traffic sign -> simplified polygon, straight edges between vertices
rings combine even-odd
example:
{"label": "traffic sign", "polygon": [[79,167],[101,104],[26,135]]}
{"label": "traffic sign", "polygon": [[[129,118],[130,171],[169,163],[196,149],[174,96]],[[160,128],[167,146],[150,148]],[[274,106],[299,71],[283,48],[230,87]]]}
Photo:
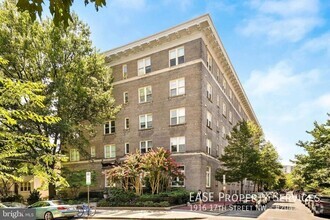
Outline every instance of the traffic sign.
{"label": "traffic sign", "polygon": [[86,172],[86,185],[91,185],[91,172]]}

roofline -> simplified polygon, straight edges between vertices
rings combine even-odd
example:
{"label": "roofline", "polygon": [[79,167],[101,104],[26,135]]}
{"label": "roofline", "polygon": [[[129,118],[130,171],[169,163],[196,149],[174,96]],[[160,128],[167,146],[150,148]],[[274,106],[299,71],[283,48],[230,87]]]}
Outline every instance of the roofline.
{"label": "roofline", "polygon": [[[230,68],[239,87],[242,92],[248,106],[251,111],[252,115],[251,119],[255,121],[259,126],[261,126],[257,118],[250,102],[241,83],[235,70],[224,46],[212,20],[209,14],[207,13],[193,19],[172,27],[163,31],[157,33],[140,39],[132,42],[112,49],[107,51],[102,52],[103,55],[107,57],[118,53],[124,51],[128,50],[141,45],[146,44],[152,41],[157,40],[161,38],[185,29],[189,28],[189,27],[207,21],[212,31],[214,36],[218,42],[228,63]],[[243,105],[244,107],[244,102]]]}

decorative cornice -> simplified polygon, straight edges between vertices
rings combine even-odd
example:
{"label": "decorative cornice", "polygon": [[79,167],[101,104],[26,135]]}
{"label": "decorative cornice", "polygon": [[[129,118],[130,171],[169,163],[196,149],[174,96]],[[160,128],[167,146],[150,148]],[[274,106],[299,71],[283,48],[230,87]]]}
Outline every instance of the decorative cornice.
{"label": "decorative cornice", "polygon": [[158,33],[141,39],[102,53],[106,58],[106,62],[111,63],[122,58],[163,44],[192,34],[196,32],[201,32],[205,35],[210,47],[212,47],[215,52],[216,57],[220,64],[222,65],[226,79],[228,79],[231,86],[233,87],[238,99],[249,119],[260,125],[241,83],[217,32],[210,16],[206,14],[191,20]]}

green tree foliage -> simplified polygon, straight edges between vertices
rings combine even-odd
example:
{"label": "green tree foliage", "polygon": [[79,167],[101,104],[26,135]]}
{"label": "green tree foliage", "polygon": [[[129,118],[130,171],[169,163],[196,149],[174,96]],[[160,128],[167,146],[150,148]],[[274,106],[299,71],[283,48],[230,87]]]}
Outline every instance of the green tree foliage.
{"label": "green tree foliage", "polygon": [[322,124],[314,123],[314,130],[307,132],[312,136],[312,140],[306,142],[300,141],[296,144],[306,150],[306,154],[302,154],[296,155],[295,160],[295,167],[293,173],[293,180],[295,184],[299,186],[299,188],[307,188],[311,190],[325,190],[330,188],[330,127],[330,119],[328,119],[326,123]]}
{"label": "green tree foliage", "polygon": [[120,165],[104,172],[108,178],[110,184],[119,183],[122,185],[125,191],[129,191],[131,187],[134,189],[136,195],[142,195],[142,188],[144,181],[148,181],[151,188],[151,194],[159,193],[167,189],[170,182],[171,178],[177,177],[184,178],[184,176],[178,168],[178,164],[170,156],[170,152],[162,148],[157,148],[157,150],[152,150],[142,155],[138,152],[131,154],[127,155],[124,162]]}
{"label": "green tree foliage", "polygon": [[217,170],[216,174],[216,178],[219,182],[223,180],[223,175],[226,175],[227,182],[241,182],[241,193],[243,190],[243,185],[244,179],[252,180],[260,187],[274,188],[276,183],[278,182],[282,173],[282,167],[279,161],[279,156],[274,146],[269,142],[264,142],[262,129],[252,122],[241,121],[235,126],[227,137],[228,142],[228,146],[225,147],[224,154],[220,156],[219,160],[222,162],[222,167]]}
{"label": "green tree foliage", "polygon": [[30,193],[30,194],[28,198],[27,199],[28,204],[30,205],[41,200],[41,193],[35,189],[31,192]]}
{"label": "green tree foliage", "polygon": [[252,122],[243,121],[236,124],[231,132],[227,137],[228,142],[228,146],[224,150],[224,154],[220,156],[219,160],[222,162],[222,167],[217,170],[216,175],[217,180],[221,181],[225,173],[227,182],[241,182],[241,193],[243,189],[243,181],[245,178],[249,179],[253,179],[255,170],[257,169],[257,164],[259,156],[259,146],[262,140],[262,132],[260,128]]}
{"label": "green tree foliage", "polygon": [[[49,20],[41,22],[33,21],[27,12],[19,13],[14,5],[4,1],[0,11],[0,56],[7,60],[7,64],[0,64],[0,69],[3,73],[4,78],[20,82],[42,83],[45,88],[42,92],[43,97],[43,108],[34,109],[30,115],[35,120],[28,120],[23,128],[17,131],[27,138],[32,134],[42,140],[50,142],[48,148],[39,150],[58,158],[63,153],[67,153],[65,146],[80,149],[82,156],[88,157],[89,153],[85,150],[88,145],[88,141],[95,133],[93,129],[96,125],[113,118],[119,109],[115,106],[112,94],[112,77],[111,72],[104,63],[104,57],[98,54],[91,44],[89,28],[75,16],[65,31],[62,25],[57,27]],[[55,194],[54,183],[58,181],[58,175],[53,175],[49,189],[51,199]],[[46,165],[56,171],[56,160],[48,159]],[[47,115],[61,119],[52,124]],[[34,114],[45,115],[45,120],[39,118]],[[22,153],[30,153],[35,151],[24,152]]]}
{"label": "green tree foliage", "polygon": [[[69,26],[69,22],[74,20],[73,19],[71,15],[71,8],[74,1],[75,0],[60,0],[62,1],[54,0],[49,0],[49,11],[53,17],[53,21],[56,26],[60,26],[62,23],[65,27]],[[21,12],[27,11],[30,15],[33,20],[37,20],[36,19],[37,14],[41,19],[44,5],[44,1],[42,0],[18,0],[16,5]],[[90,3],[94,4],[96,11],[98,11],[100,7],[106,6],[106,0],[84,0],[84,4],[86,5]]]}

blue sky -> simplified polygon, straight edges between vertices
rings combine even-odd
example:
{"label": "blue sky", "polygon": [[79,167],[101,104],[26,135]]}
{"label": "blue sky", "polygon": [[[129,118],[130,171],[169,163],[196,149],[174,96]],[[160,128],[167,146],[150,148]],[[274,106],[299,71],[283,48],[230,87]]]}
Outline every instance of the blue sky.
{"label": "blue sky", "polygon": [[298,140],[310,140],[309,135],[304,131],[313,129],[313,121],[324,122],[328,118],[326,114],[330,109],[330,16],[328,12],[330,8],[330,1],[312,0],[262,0],[240,1],[218,0],[107,0],[107,7],[101,8],[97,13],[92,5],[85,6],[77,0],[73,8],[82,20],[89,24],[92,33],[91,37],[96,47],[102,51],[110,49],[150,35],[171,27],[206,13],[210,14],[226,49],[265,133],[265,137],[275,145],[279,153],[283,163],[287,164],[293,158],[295,154],[304,152],[296,144]]}

